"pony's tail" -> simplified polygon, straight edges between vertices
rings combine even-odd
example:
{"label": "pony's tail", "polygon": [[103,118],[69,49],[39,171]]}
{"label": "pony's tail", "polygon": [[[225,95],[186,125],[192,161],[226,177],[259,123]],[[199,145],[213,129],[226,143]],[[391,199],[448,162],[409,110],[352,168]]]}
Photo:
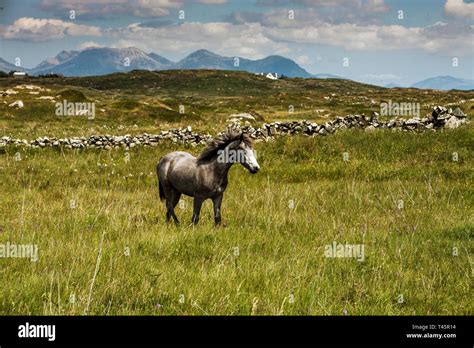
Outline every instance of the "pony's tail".
{"label": "pony's tail", "polygon": [[[166,198],[165,197],[164,189],[159,177],[159,167],[160,163],[159,162],[156,168],[156,172],[158,181],[159,191],[160,200],[162,201]],[[161,163],[161,158],[160,161]]]}

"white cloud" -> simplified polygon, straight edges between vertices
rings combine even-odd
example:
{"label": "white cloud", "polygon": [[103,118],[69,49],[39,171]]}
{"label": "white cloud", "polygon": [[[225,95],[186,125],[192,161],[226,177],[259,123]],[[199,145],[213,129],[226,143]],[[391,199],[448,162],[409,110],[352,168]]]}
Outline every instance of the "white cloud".
{"label": "white cloud", "polygon": [[289,49],[290,44],[306,45],[311,44],[329,45],[349,50],[366,51],[409,50],[418,49],[433,53],[447,52],[451,55],[460,55],[471,54],[472,46],[468,43],[474,41],[474,35],[471,28],[463,24],[438,22],[428,27],[406,27],[399,25],[387,25],[344,23],[325,23],[321,21],[280,21],[276,26],[273,16],[262,22],[239,23],[217,22],[204,23],[196,22],[186,22],[179,24],[155,27],[143,26],[138,22],[125,27],[104,29],[93,26],[81,25],[56,19],[39,19],[23,17],[0,29],[0,36],[8,40],[21,40],[37,42],[58,39],[68,36],[107,36],[114,40],[116,47],[138,47],[148,52],[153,51],[174,56],[186,54],[193,50],[205,48],[220,54],[230,56],[236,55],[256,59],[272,54],[287,55],[303,64],[307,64],[308,58]]}
{"label": "white cloud", "polygon": [[399,25],[364,25],[345,23],[341,24],[320,23],[299,27],[264,27],[264,35],[277,42],[292,42],[302,44],[322,44],[340,47],[350,50],[371,50],[375,51],[382,50],[403,50],[418,49],[433,53],[444,50],[450,54],[458,54],[462,55],[471,52],[472,46],[467,42],[473,42],[474,36],[472,32],[466,32],[466,28],[444,23],[437,23],[431,26],[423,27],[406,27]]}
{"label": "white cloud", "polygon": [[295,60],[298,64],[305,65],[311,63],[311,59],[306,55],[300,55],[302,56],[298,56]]}
{"label": "white cloud", "polygon": [[[171,15],[171,10],[181,8],[185,4],[186,0],[79,0],[41,0],[40,4],[40,8],[46,11],[52,12],[58,15],[68,14],[70,10],[74,10],[77,18],[84,20],[98,18],[111,17],[125,15],[132,15],[141,18],[151,18]],[[223,4],[227,0],[196,0],[200,3],[205,4]]]}
{"label": "white cloud", "polygon": [[163,54],[180,55],[188,54],[190,51],[205,48],[222,55],[233,56],[242,56],[246,58],[259,59],[271,54],[284,54],[289,52],[286,43],[277,43],[264,35],[261,25],[256,23],[238,25],[222,22],[203,23],[193,22],[186,22],[179,25],[160,27],[144,27],[136,23],[120,29],[108,29],[107,34],[118,40],[114,47],[127,47],[134,46],[148,52],[153,51]]}
{"label": "white cloud", "polygon": [[199,3],[208,4],[223,4],[227,2],[227,0],[198,0]]}
{"label": "white cloud", "polygon": [[464,17],[474,19],[474,3],[466,3],[462,0],[446,0],[446,2],[444,8],[446,14],[457,17]]}
{"label": "white cloud", "polygon": [[265,11],[266,15],[274,13],[278,15],[280,21],[283,19],[282,14],[287,16],[287,12],[290,8],[295,12],[295,21],[307,20],[312,21],[317,20],[321,20],[325,22],[336,23],[348,22],[351,23],[367,23],[380,22],[381,18],[381,14],[386,13],[391,9],[386,5],[384,0],[258,0],[257,4],[268,6],[271,11]]}
{"label": "white cloud", "polygon": [[26,17],[22,17],[14,21],[11,25],[3,26],[0,32],[2,38],[8,40],[21,40],[39,42],[62,38],[66,36],[101,36],[101,28],[94,26],[80,25],[73,23],[64,21],[57,19],[39,19]]}
{"label": "white cloud", "polygon": [[289,26],[273,27],[258,22],[237,24],[222,22],[201,23],[197,22],[187,22],[176,25],[157,27],[151,27],[141,26],[139,22],[123,28],[106,30],[105,34],[115,40],[115,47],[127,47],[134,46],[148,52],[153,51],[166,55],[177,57],[198,49],[205,48],[222,55],[231,56],[240,56],[257,60],[270,54],[280,54],[296,60],[302,64],[308,64],[309,58],[291,48],[293,44],[301,45],[318,44],[341,47],[347,50],[364,51],[371,51],[410,50],[417,49],[432,53],[447,52],[451,55],[463,56],[471,53],[471,46],[465,42],[474,39],[472,32],[468,29],[468,34],[460,35],[466,28],[440,22],[426,27],[412,27],[408,28],[400,25],[373,25],[316,23],[299,26]]}
{"label": "white cloud", "polygon": [[82,50],[86,49],[87,48],[103,47],[103,45],[96,43],[98,42],[91,41],[87,41],[82,43],[77,46],[77,49]]}

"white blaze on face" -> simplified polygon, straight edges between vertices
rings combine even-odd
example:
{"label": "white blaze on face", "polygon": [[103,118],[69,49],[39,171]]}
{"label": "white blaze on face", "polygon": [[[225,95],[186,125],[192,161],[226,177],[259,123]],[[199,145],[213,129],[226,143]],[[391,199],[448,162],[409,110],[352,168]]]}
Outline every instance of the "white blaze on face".
{"label": "white blaze on face", "polygon": [[250,167],[249,169],[253,171],[258,171],[260,168],[256,158],[255,151],[250,147],[246,145],[244,145],[244,159],[246,164]]}

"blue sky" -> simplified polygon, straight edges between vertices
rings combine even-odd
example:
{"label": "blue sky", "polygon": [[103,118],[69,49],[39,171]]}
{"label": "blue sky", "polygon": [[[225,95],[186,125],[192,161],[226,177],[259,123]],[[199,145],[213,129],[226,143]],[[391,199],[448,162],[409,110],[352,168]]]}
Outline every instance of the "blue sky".
{"label": "blue sky", "polygon": [[[23,67],[32,68],[45,59],[54,56],[62,50],[75,50],[93,46],[122,47],[137,47],[147,52],[154,52],[172,60],[178,60],[195,50],[202,48],[230,57],[237,56],[254,59],[276,54],[291,58],[312,74],[329,73],[359,81],[382,85],[389,83],[407,85],[429,77],[444,75],[474,79],[474,0],[80,0],[0,0],[0,56],[10,62],[20,57]],[[180,11],[184,11],[184,19],[179,17]],[[75,18],[70,17],[71,11],[75,11]]]}

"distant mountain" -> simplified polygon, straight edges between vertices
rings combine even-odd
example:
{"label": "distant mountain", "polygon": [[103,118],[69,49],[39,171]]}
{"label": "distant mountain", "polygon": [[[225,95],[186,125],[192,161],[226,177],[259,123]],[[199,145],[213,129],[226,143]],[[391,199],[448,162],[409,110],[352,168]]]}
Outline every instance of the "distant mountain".
{"label": "distant mountain", "polygon": [[7,73],[11,71],[27,71],[28,73],[28,69],[23,69],[25,68],[18,67],[0,58],[0,71],[3,71]]}
{"label": "distant mountain", "polygon": [[59,73],[68,76],[80,76],[103,75],[112,73],[137,69],[152,70],[160,70],[166,68],[165,65],[154,59],[141,50],[136,48],[88,48],[72,55],[69,58],[58,64],[47,66],[45,63],[46,68],[41,69],[40,66],[34,69],[35,74]]}
{"label": "distant mountain", "polygon": [[257,73],[260,72],[265,72],[278,73],[278,76],[284,75],[288,77],[297,77],[308,78],[312,76],[312,75],[302,68],[296,63],[290,59],[281,56],[273,55],[260,60],[249,61],[247,67],[244,63],[243,67],[248,71]]}
{"label": "distant mountain", "polygon": [[342,79],[344,78],[335,75],[329,74],[316,74],[311,76],[315,78],[326,79],[332,79],[330,78],[338,79]]}
{"label": "distant mountain", "polygon": [[78,51],[67,51],[63,50],[57,55],[53,58],[49,58],[43,61],[34,68],[33,71],[34,72],[52,68],[62,63],[75,56],[80,52]]}
{"label": "distant mountain", "polygon": [[411,87],[423,89],[452,90],[450,89],[467,90],[474,90],[474,80],[466,79],[456,78],[452,76],[436,76],[438,77],[429,78],[414,84]]}
{"label": "distant mountain", "polygon": [[284,57],[275,55],[257,60],[252,60],[239,57],[225,57],[203,49],[192,53],[175,63],[153,52],[148,54],[137,48],[124,48],[120,49],[110,48],[88,48],[81,51],[62,51],[56,57],[45,60],[32,70],[35,75],[53,73],[62,74],[66,76],[79,76],[102,75],[117,72],[135,70],[133,69],[156,70],[181,69],[207,69],[247,71],[254,73],[270,73],[292,77],[313,77],[309,73],[292,60]]}
{"label": "distant mountain", "polygon": [[232,58],[224,57],[203,49],[201,49],[190,54],[175,64],[173,68],[178,69],[207,69],[230,70],[242,70],[234,66],[234,59]]}
{"label": "distant mountain", "polygon": [[284,57],[275,55],[257,60],[251,60],[240,57],[224,57],[207,50],[201,49],[190,54],[175,64],[172,69],[207,69],[230,70],[246,71],[254,73],[277,73],[279,76],[284,75],[288,77],[311,77],[311,75],[292,60]]}
{"label": "distant mountain", "polygon": [[161,64],[165,66],[169,65],[170,66],[175,63],[157,54],[152,52],[153,53],[149,53],[148,56]]}
{"label": "distant mountain", "polygon": [[[67,76],[84,76],[101,75],[138,69],[149,70],[159,70],[180,69],[184,70],[195,69],[208,69],[245,71],[253,73],[271,73],[280,76],[308,78],[341,78],[330,74],[322,74],[312,75],[292,60],[278,55],[273,55],[262,59],[254,60],[238,57],[224,57],[204,49],[193,52],[176,63],[153,52],[148,54],[137,48],[104,48],[92,47],[79,51],[62,51],[54,57],[43,61],[30,72],[35,75],[55,73]],[[16,67],[1,59],[0,64],[0,70],[9,71]]]}

